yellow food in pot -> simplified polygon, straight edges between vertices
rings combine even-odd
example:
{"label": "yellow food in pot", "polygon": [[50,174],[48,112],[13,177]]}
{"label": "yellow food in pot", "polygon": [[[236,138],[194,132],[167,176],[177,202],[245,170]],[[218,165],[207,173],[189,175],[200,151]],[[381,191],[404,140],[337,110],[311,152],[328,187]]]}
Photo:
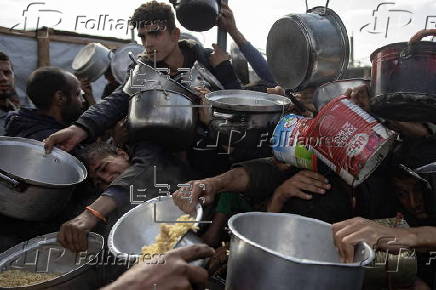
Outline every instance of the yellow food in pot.
{"label": "yellow food in pot", "polygon": [[21,270],[7,270],[0,273],[0,287],[19,287],[28,286],[41,283],[47,281],[54,279],[60,276],[62,274],[50,273],[39,273]]}
{"label": "yellow food in pot", "polygon": [[160,233],[156,238],[154,243],[150,245],[144,246],[141,250],[141,260],[143,261],[149,259],[149,257],[158,254],[163,254],[174,248],[174,247],[180,239],[182,237],[190,230],[196,231],[199,227],[195,224],[195,220],[188,215],[183,215],[176,220],[178,221],[193,221],[193,223],[185,223],[163,224],[160,225]]}

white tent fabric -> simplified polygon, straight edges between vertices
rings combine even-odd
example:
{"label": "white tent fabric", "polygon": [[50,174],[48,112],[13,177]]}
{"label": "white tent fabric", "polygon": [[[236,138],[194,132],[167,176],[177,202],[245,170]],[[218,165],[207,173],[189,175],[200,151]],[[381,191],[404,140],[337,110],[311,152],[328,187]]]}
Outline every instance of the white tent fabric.
{"label": "white tent fabric", "polygon": [[[16,79],[16,89],[20,99],[21,105],[28,106],[33,106],[26,96],[25,90],[26,86],[26,81],[31,72],[37,68],[37,43],[35,39],[24,37],[5,35],[0,35],[0,50],[9,56],[13,65]],[[72,61],[77,53],[84,45],[59,42],[50,42],[50,65],[59,67],[69,71],[72,71],[71,65]],[[96,101],[99,102],[102,93],[107,82],[103,76],[92,84],[93,92]]]}

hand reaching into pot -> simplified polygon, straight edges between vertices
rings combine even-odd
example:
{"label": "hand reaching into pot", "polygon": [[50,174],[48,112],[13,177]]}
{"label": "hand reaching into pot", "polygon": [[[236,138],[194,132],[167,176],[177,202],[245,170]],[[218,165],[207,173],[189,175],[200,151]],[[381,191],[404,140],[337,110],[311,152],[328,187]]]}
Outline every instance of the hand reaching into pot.
{"label": "hand reaching into pot", "polygon": [[73,219],[64,223],[61,227],[57,237],[60,244],[64,247],[74,252],[86,251],[88,247],[87,233],[95,227],[99,220],[93,215],[87,211],[83,211],[80,215]]}
{"label": "hand reaching into pot", "polygon": [[308,170],[301,170],[290,178],[288,179],[274,191],[273,197],[267,207],[267,212],[280,212],[282,209],[285,202],[289,199],[293,197],[297,197],[306,200],[312,199],[312,195],[304,192],[307,191],[318,194],[325,194],[331,187],[326,178],[322,175],[318,173]]}

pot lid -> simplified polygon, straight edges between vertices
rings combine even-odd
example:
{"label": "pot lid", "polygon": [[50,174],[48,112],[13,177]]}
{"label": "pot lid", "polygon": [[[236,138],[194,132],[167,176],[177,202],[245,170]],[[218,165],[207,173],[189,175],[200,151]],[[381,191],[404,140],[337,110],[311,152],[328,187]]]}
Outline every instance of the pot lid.
{"label": "pot lid", "polygon": [[291,105],[291,101],[287,98],[276,94],[268,94],[254,91],[244,90],[222,90],[210,93],[205,96],[206,98],[213,107],[236,111],[255,112],[274,112],[283,111],[285,106]]}
{"label": "pot lid", "polygon": [[80,183],[87,177],[87,171],[83,164],[76,158],[66,152],[56,148],[49,154],[45,153],[43,143],[36,140],[14,137],[8,137],[0,136],[0,172],[10,177],[30,184],[56,187],[59,186],[68,186]]}
{"label": "pot lid", "polygon": [[112,73],[117,82],[121,84],[124,82],[127,77],[128,73],[128,68],[132,61],[129,56],[129,52],[132,52],[136,59],[144,50],[144,46],[134,43],[132,43],[119,48],[116,50],[112,57],[111,63],[111,67]]}

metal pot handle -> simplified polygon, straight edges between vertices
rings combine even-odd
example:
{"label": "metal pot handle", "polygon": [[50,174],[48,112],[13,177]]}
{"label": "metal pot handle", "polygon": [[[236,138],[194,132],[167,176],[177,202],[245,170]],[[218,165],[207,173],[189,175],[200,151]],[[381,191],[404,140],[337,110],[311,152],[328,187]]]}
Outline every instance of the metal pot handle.
{"label": "metal pot handle", "polygon": [[223,113],[215,111],[213,111],[213,117],[220,118],[224,119],[229,120],[233,119],[235,116],[234,114],[227,113]]}
{"label": "metal pot handle", "polygon": [[0,172],[0,183],[11,189],[15,191],[22,192],[25,190],[26,186],[25,184],[6,175]]}
{"label": "metal pot handle", "polygon": [[425,30],[418,31],[415,35],[411,37],[406,48],[405,48],[401,51],[400,56],[401,58],[406,59],[410,58],[412,55],[413,49],[413,45],[420,42],[424,37],[431,36],[435,36],[436,38],[436,29],[429,29]]}
{"label": "metal pot handle", "polygon": [[[325,5],[324,8],[324,12],[321,14],[319,15],[323,16],[326,15],[328,6],[330,0],[327,0]],[[306,14],[309,10],[308,5],[308,1],[306,0],[305,0],[306,8]]]}

